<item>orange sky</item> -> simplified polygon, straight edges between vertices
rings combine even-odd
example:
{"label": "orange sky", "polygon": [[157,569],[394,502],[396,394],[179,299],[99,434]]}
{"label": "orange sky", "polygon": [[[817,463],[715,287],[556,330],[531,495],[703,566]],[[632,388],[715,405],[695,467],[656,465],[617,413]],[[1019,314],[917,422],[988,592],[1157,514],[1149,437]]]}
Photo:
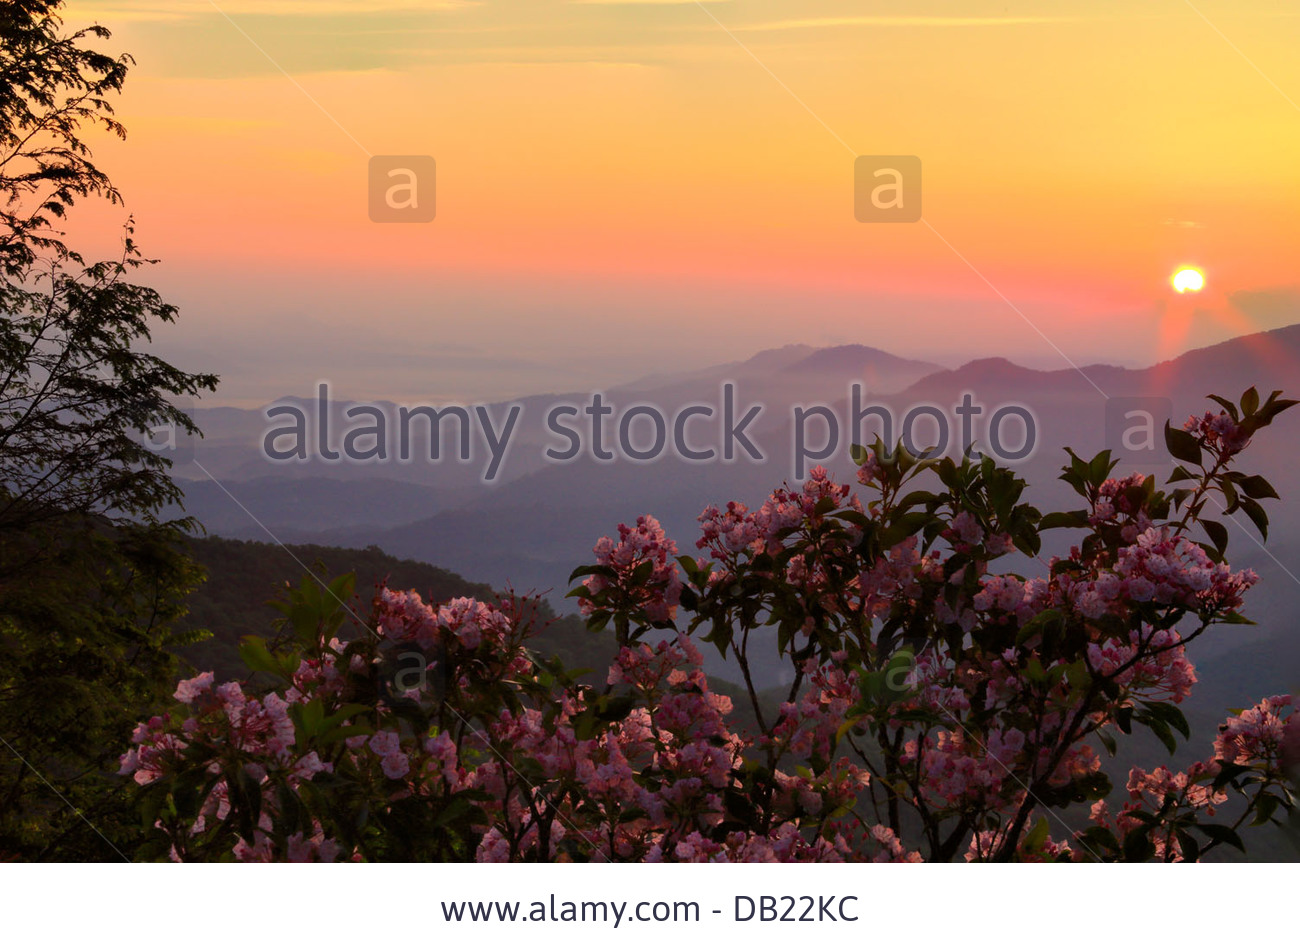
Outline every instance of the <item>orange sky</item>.
{"label": "orange sky", "polygon": [[[948,363],[997,353],[1040,366],[1100,360],[1136,364],[1242,331],[1300,321],[1300,59],[1300,9],[1268,0],[846,3],[823,0],[580,3],[557,0],[216,0],[71,0],[69,23],[98,18],[138,61],[119,110],[132,135],[124,145],[105,143],[99,157],[122,186],[146,251],[165,260],[149,277],[183,307],[182,327],[162,338],[170,354],[225,375],[225,402],[256,402],[330,378],[347,395],[472,399],[609,383],[664,366],[721,362],[776,344],[861,342]],[[925,168],[925,225],[862,225],[852,217],[854,154],[918,154]],[[438,160],[438,219],[430,225],[374,225],[366,215],[367,154],[430,154]],[[1174,300],[1167,278],[1183,262],[1204,268],[1209,284],[1201,297]]]}

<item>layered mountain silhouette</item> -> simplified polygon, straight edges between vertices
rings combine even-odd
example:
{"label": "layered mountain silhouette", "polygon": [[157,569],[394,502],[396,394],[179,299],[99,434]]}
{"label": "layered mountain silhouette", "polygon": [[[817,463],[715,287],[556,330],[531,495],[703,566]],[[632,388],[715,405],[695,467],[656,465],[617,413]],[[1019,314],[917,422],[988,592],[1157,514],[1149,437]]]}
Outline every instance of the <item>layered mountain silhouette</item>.
{"label": "layered mountain silhouette", "polygon": [[[1218,391],[1235,399],[1248,385],[1300,394],[1300,324],[1230,340],[1142,370],[1100,365],[1050,371],[1028,369],[1001,358],[976,359],[956,369],[900,358],[868,346],[785,347],[707,369],[645,378],[604,392],[605,401],[620,410],[633,405],[655,405],[669,417],[685,406],[717,403],[723,381],[733,382],[739,406],[761,405],[765,410],[747,432],[766,457],[763,462],[693,463],[667,454],[650,463],[596,461],[585,454],[563,465],[546,460],[544,448],[564,445],[545,426],[547,411],[560,404],[584,407],[589,393],[535,395],[513,402],[522,410],[503,471],[491,486],[481,480],[487,448],[476,434],[471,462],[455,460],[456,424],[444,431],[442,460],[418,459],[428,444],[414,446],[416,461],[271,463],[260,452],[267,419],[260,410],[202,409],[194,414],[206,437],[193,451],[206,473],[182,464],[189,512],[219,534],[265,540],[265,528],[288,539],[361,545],[376,543],[401,556],[420,558],[489,582],[560,589],[567,577],[566,567],[581,559],[598,536],[644,512],[655,512],[685,545],[693,542],[693,519],[705,505],[735,498],[752,502],[795,473],[794,408],[821,405],[833,410],[841,420],[840,446],[824,464],[843,479],[852,477],[849,387],[860,383],[864,402],[889,409],[897,430],[908,410],[925,405],[948,414],[950,449],[960,448],[955,409],[967,393],[982,412],[975,425],[976,447],[990,446],[982,426],[999,406],[1023,407],[1033,416],[1035,453],[1018,465],[1047,505],[1067,501],[1053,484],[1068,445],[1085,454],[1109,445],[1121,457],[1130,456],[1107,428],[1107,401],[1147,401],[1153,412],[1168,411],[1176,424],[1211,405],[1205,395]],[[1246,458],[1290,499],[1300,498],[1300,471],[1289,463],[1300,420],[1285,414]],[[719,443],[718,423],[696,420],[692,425],[703,447]],[[335,439],[348,426],[343,402],[328,407]],[[818,420],[805,421],[806,443],[815,451],[825,440]],[[1013,418],[1003,439],[1014,446],[1024,434]],[[855,436],[866,441],[881,427],[873,416]],[[915,442],[923,446],[934,433],[921,417]],[[1151,470],[1165,462],[1138,455],[1133,468]],[[1289,548],[1285,519],[1273,544]],[[309,397],[275,401],[315,409]],[[506,404],[486,408],[497,420],[505,418]]]}

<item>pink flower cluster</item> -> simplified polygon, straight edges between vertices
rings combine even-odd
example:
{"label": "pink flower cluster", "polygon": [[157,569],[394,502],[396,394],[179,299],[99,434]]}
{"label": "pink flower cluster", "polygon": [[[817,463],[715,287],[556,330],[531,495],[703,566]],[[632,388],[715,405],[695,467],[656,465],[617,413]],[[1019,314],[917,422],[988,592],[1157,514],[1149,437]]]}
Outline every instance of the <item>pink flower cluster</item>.
{"label": "pink flower cluster", "polygon": [[836,834],[829,839],[824,837],[809,841],[795,823],[787,822],[766,834],[751,832],[731,832],[720,843],[700,834],[691,834],[672,847],[671,855],[659,844],[646,856],[646,861],[654,862],[775,863],[818,863],[854,861],[913,863],[923,861],[918,852],[906,850],[891,829],[879,824],[868,831],[860,846],[854,846],[844,835]]}
{"label": "pink flower cluster", "polygon": [[[368,630],[307,648],[280,666],[293,674],[282,691],[253,697],[206,674],[179,684],[175,697],[185,710],[139,724],[121,768],[143,786],[198,774],[211,779],[194,816],[158,820],[178,860],[214,853],[242,860],[375,858],[388,817],[438,817],[455,858],[659,862],[920,861],[899,835],[916,828],[935,859],[1079,859],[1095,849],[1194,859],[1201,847],[1186,832],[1221,808],[1246,771],[1260,791],[1273,790],[1300,761],[1300,723],[1287,696],[1273,697],[1228,719],[1215,742],[1216,761],[1182,771],[1133,769],[1117,818],[1098,800],[1080,845],[1051,839],[1038,806],[1090,802],[1110,786],[1095,748],[1118,725],[1143,724],[1166,739],[1197,679],[1185,647],[1209,623],[1230,618],[1257,577],[1215,561],[1168,520],[1171,506],[1149,477],[1101,478],[1098,461],[1074,460],[1065,477],[1087,502],[1087,535],[1040,579],[990,571],[990,563],[1020,546],[1033,553],[1046,518],[1012,501],[1024,486],[984,465],[882,463],[870,454],[857,477],[881,493],[868,507],[819,466],[801,486],[776,489],[755,509],[734,501],[701,513],[699,547],[717,562],[681,573],[675,544],[651,515],[598,541],[579,602],[595,628],[614,622],[617,644],[603,685],[582,682],[528,650],[529,614],[509,599],[496,606],[467,598],[429,605],[414,592],[379,591]],[[753,717],[739,721],[730,698],[711,689],[693,631],[740,657]],[[750,676],[750,634],[775,630],[792,680],[770,703]],[[1189,421],[1188,431],[1227,458],[1246,444],[1245,430],[1222,414]],[[349,831],[336,810],[302,816],[291,793],[313,804],[337,789],[365,802],[369,828]],[[387,688],[384,671],[413,651],[439,679]],[[904,483],[933,469],[944,489],[903,493]],[[1236,835],[1208,824],[1199,835],[1216,843]],[[1082,525],[1072,513],[1054,524]]]}
{"label": "pink flower cluster", "polygon": [[[722,792],[732,785],[732,773],[739,765],[743,741],[726,726],[732,700],[712,692],[698,666],[702,656],[688,638],[623,647],[609,674],[609,686],[628,691],[638,706],[591,738],[579,737],[573,724],[588,710],[585,700],[569,696],[549,722],[538,709],[502,713],[487,726],[492,750],[500,755],[472,772],[465,782],[501,800],[497,823],[479,847],[480,860],[516,859],[519,851],[538,848],[538,815],[553,809],[557,818],[549,836],[555,837],[552,850],[578,851],[596,860],[660,857],[678,858],[723,818]],[[549,781],[541,787],[519,784],[507,765],[520,758],[538,764]],[[633,806],[639,813],[637,820],[618,819]]]}
{"label": "pink flower cluster", "polygon": [[[1195,763],[1187,772],[1172,773],[1167,767],[1158,767],[1149,772],[1136,767],[1131,769],[1127,784],[1131,807],[1140,806],[1146,810],[1159,809],[1167,798],[1183,801],[1193,809],[1204,812],[1209,816],[1214,816],[1216,807],[1228,801],[1227,794],[1221,790],[1215,790],[1212,785],[1203,781],[1212,779],[1219,772],[1216,764]],[[1200,778],[1201,782],[1194,782],[1192,778]]]}
{"label": "pink flower cluster", "polygon": [[[633,604],[639,605],[652,621],[665,622],[675,617],[683,585],[675,559],[677,552],[676,544],[667,537],[659,522],[651,516],[640,516],[634,528],[620,523],[618,541],[606,536],[600,539],[594,549],[598,565],[613,570],[613,579],[598,574],[588,577],[584,583],[592,597],[610,589],[618,591]],[[590,597],[579,600],[582,611],[589,614],[596,608]],[[649,565],[648,575],[640,568]]]}
{"label": "pink flower cluster", "polygon": [[1088,645],[1088,660],[1091,670],[1102,677],[1110,678],[1131,695],[1180,703],[1188,697],[1197,680],[1194,667],[1186,655],[1186,651],[1177,632],[1169,629],[1153,632],[1146,625],[1127,640],[1109,638],[1103,642]]}
{"label": "pink flower cluster", "polygon": [[1061,593],[1084,617],[1095,620],[1107,615],[1125,615],[1132,602],[1182,607],[1207,612],[1234,610],[1242,604],[1244,592],[1259,580],[1252,570],[1233,572],[1226,564],[1213,562],[1199,545],[1165,527],[1151,527],[1137,534],[1133,544],[1119,549],[1114,566],[1072,583],[1062,583]]}
{"label": "pink flower cluster", "polygon": [[809,523],[815,524],[823,517],[819,514],[828,507],[832,510],[845,507],[861,511],[861,505],[848,484],[839,484],[830,479],[824,466],[815,466],[800,490],[785,487],[775,490],[756,511],[736,502],[729,502],[723,511],[714,506],[707,507],[699,517],[702,534],[696,547],[708,550],[715,558],[726,560],[743,553],[777,552],[786,546],[785,538],[791,532]]}
{"label": "pink flower cluster", "polygon": [[1185,430],[1204,442],[1224,460],[1239,453],[1249,445],[1250,437],[1247,430],[1241,426],[1226,412],[1207,412],[1199,417],[1192,415],[1183,426]]}
{"label": "pink flower cluster", "polygon": [[[915,764],[918,768],[919,786],[929,804],[948,807],[977,804],[987,809],[1002,809],[1022,798],[1025,791],[1015,783],[1013,770],[1024,747],[1024,733],[1013,729],[1004,734],[999,731],[992,733],[983,745],[976,745],[963,733],[939,730],[934,737],[925,735],[905,743],[901,760],[905,767]],[[1004,791],[1004,783],[1011,784]]]}
{"label": "pink flower cluster", "polygon": [[[1031,837],[1022,833],[1016,845],[1015,859],[1020,862],[1052,862],[1072,858],[1072,850],[1067,842],[1054,840],[1044,836],[1036,846],[1031,843]],[[973,835],[964,857],[967,862],[978,862],[989,861],[997,857],[1008,840],[1011,831],[1005,827],[995,830],[980,831]],[[1026,829],[1031,825],[1026,822]]]}
{"label": "pink flower cluster", "polygon": [[1126,477],[1105,479],[1097,489],[1096,498],[1091,501],[1089,522],[1094,528],[1108,524],[1120,527],[1122,540],[1132,543],[1140,533],[1152,527],[1153,521],[1140,500],[1142,489],[1148,477],[1140,473],[1133,473]]}
{"label": "pink flower cluster", "polygon": [[438,606],[427,606],[416,591],[398,591],[383,588],[376,597],[378,632],[391,641],[402,644],[413,644],[430,653],[440,648],[458,649],[474,652],[486,641],[492,649],[500,649],[511,630],[512,624],[509,618],[497,608],[470,598],[456,598]]}
{"label": "pink flower cluster", "polygon": [[[192,750],[218,750],[219,756],[206,764],[209,775],[222,778],[215,783],[185,833],[194,837],[227,820],[231,809],[230,782],[253,782],[262,792],[265,802],[253,844],[238,836],[232,846],[236,858],[248,861],[264,861],[270,859],[270,833],[276,806],[271,779],[277,775],[293,787],[319,774],[332,772],[334,765],[322,761],[315,750],[301,756],[295,751],[296,730],[290,714],[291,702],[273,691],[260,699],[246,696],[238,682],[228,682],[215,687],[213,675],[209,671],[179,684],[173,696],[189,709],[179,725],[159,715],[138,726],[132,738],[134,746],[121,757],[120,773],[132,775],[137,784],[147,785],[183,768],[184,757]],[[290,860],[337,855],[338,847],[317,831],[311,839],[292,841]],[[172,858],[183,859],[173,843]],[[231,756],[237,759],[233,766],[224,761]]]}
{"label": "pink flower cluster", "polygon": [[1300,723],[1300,717],[1294,712],[1284,716],[1284,711],[1294,703],[1291,695],[1280,695],[1264,699],[1254,706],[1228,718],[1225,724],[1221,726],[1215,744],[1215,757],[1226,763],[1246,765],[1258,762],[1277,764],[1288,739],[1288,731],[1293,735]]}
{"label": "pink flower cluster", "polygon": [[[1177,825],[1187,825],[1203,817],[1214,818],[1218,807],[1228,801],[1228,793],[1214,787],[1212,782],[1219,772],[1219,764],[1194,763],[1186,772],[1175,773],[1163,766],[1149,772],[1137,767],[1131,769],[1127,783],[1128,798],[1116,817],[1112,819],[1106,801],[1097,801],[1091,808],[1090,816],[1094,823],[1105,829],[1115,829],[1120,836],[1126,837],[1136,831],[1145,829],[1155,858],[1161,861],[1175,862],[1184,860],[1184,849],[1174,830]],[[1166,826],[1149,824],[1144,818],[1158,813],[1166,815],[1173,821]]]}

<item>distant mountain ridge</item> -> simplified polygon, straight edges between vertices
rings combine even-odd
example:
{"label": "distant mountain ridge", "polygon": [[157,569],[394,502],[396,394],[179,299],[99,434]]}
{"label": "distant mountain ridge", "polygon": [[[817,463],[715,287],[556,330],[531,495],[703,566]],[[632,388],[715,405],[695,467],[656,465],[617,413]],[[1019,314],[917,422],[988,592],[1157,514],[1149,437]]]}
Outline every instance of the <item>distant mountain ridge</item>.
{"label": "distant mountain ridge", "polygon": [[[789,476],[790,424],[777,414],[756,439],[772,456],[766,465],[696,465],[670,458],[648,465],[601,465],[585,459],[563,466],[546,466],[440,512],[379,531],[373,526],[340,527],[316,537],[353,546],[377,539],[394,552],[423,558],[498,583],[505,582],[563,592],[569,566],[586,552],[598,536],[646,511],[656,513],[679,539],[693,542],[694,518],[705,504],[737,499],[752,501]],[[1175,360],[1142,371],[1103,365],[1052,371],[1031,370],[997,358],[975,360],[955,370],[936,370],[883,402],[899,413],[920,402],[952,408],[964,393],[973,392],[986,412],[1004,402],[1022,401],[1037,413],[1039,452],[1024,465],[1025,473],[1046,504],[1065,501],[1055,478],[1067,445],[1084,452],[1106,445],[1106,396],[1130,398],[1159,392],[1161,384],[1175,383],[1169,398],[1176,421],[1207,405],[1204,394],[1220,389],[1235,397],[1249,385],[1300,392],[1300,331],[1299,327],[1218,345],[1226,360],[1220,368],[1213,348],[1191,353],[1197,369],[1188,371]],[[1288,447],[1299,423],[1284,415],[1265,446],[1281,471],[1279,489],[1295,478],[1295,498],[1300,497],[1300,481],[1293,466],[1281,464],[1277,448]],[[1250,365],[1237,366],[1240,351],[1252,352],[1263,343],[1276,354],[1271,369],[1252,374]],[[838,377],[825,386],[834,396],[830,403],[845,414],[844,380]],[[827,464],[845,476],[852,470],[846,452]],[[1271,473],[1270,458],[1262,459],[1260,469]],[[827,356],[832,362],[840,356],[832,348]]]}
{"label": "distant mountain ridge", "polygon": [[[941,365],[896,356],[866,345],[848,345],[818,349],[801,344],[764,351],[742,360],[680,373],[658,374],[603,390],[606,402],[625,408],[634,404],[650,404],[670,413],[687,405],[717,403],[723,381],[735,382],[739,401],[783,408],[798,403],[830,403],[845,396],[847,376],[857,380],[874,393],[896,392],[941,369]],[[251,484],[264,477],[281,482],[288,480],[373,481],[377,478],[435,487],[435,498],[422,500],[417,509],[443,509],[481,491],[482,466],[444,459],[436,466],[405,465],[393,461],[341,466],[319,458],[275,464],[264,458],[262,441],[270,425],[265,412],[269,407],[298,406],[315,415],[319,398],[316,394],[282,397],[257,410],[202,406],[192,413],[204,436],[199,441],[182,440],[176,475],[197,485],[213,479]],[[521,407],[521,421],[511,441],[512,454],[505,464],[502,482],[527,475],[545,465],[541,449],[554,439],[544,425],[550,409],[560,403],[584,407],[592,394],[571,392],[533,395],[485,405],[492,418],[504,421],[509,407]],[[330,432],[337,436],[350,425],[344,413],[353,403],[334,393],[327,409]],[[331,493],[320,483],[300,486],[303,496],[321,506]],[[374,518],[346,517],[342,525],[386,525],[389,521],[381,514]],[[308,523],[288,513],[267,523],[308,528]],[[477,459],[489,453],[481,434],[474,433],[474,454]],[[427,459],[427,446],[417,433],[412,456]],[[392,418],[398,405],[390,401],[370,401]],[[295,508],[287,500],[261,500],[272,510]],[[205,499],[193,500],[205,513],[212,512]],[[313,418],[308,427],[313,438],[318,430]],[[249,492],[269,494],[265,485]],[[396,497],[404,497],[403,489],[392,488]],[[187,463],[191,455],[203,468]]]}
{"label": "distant mountain ridge", "polygon": [[[1205,408],[1207,392],[1223,391],[1234,397],[1249,385],[1300,392],[1300,324],[1237,338],[1140,370],[1104,365],[1046,371],[1024,368],[1002,358],[981,358],[953,370],[897,357],[861,344],[819,349],[796,346],[761,352],[747,360],[658,380],[658,391],[610,390],[610,400],[646,402],[652,392],[666,410],[715,395],[718,382],[707,373],[737,379],[741,401],[766,403],[771,408],[755,437],[770,457],[766,465],[695,465],[668,457],[648,465],[604,465],[583,458],[562,466],[545,463],[536,433],[525,433],[512,451],[510,472],[493,487],[479,483],[480,468],[443,461],[435,466],[270,465],[246,444],[222,465],[235,435],[228,428],[200,451],[205,466],[278,536],[301,541],[315,540],[354,545],[380,541],[395,551],[458,569],[498,584],[507,580],[558,591],[564,583],[559,567],[614,523],[650,510],[687,527],[704,504],[761,493],[790,475],[791,430],[784,407],[821,400],[847,416],[847,388],[865,362],[874,361],[906,376],[906,385],[878,399],[899,414],[921,402],[950,408],[969,391],[988,412],[1000,404],[1020,401],[1037,413],[1040,454],[1026,463],[1026,475],[1050,492],[1060,447],[1099,448],[1105,443],[1105,397],[1167,396],[1176,419]],[[203,478],[188,484],[190,509],[214,531],[260,538],[265,534],[219,489]],[[535,424],[554,401],[581,397],[529,397],[522,401]],[[1294,424],[1287,415],[1270,441],[1284,441]],[[228,425],[231,411],[198,411],[202,426],[209,412]],[[842,472],[849,461],[839,456],[827,464]],[[242,414],[244,433],[255,411],[233,411]],[[1283,481],[1297,469],[1286,464]]]}
{"label": "distant mountain ridge", "polygon": [[873,393],[885,392],[882,381],[914,374],[919,378],[944,369],[934,363],[897,357],[877,348],[859,344],[852,344],[819,349],[787,367],[788,372],[813,374],[834,373],[858,377]]}

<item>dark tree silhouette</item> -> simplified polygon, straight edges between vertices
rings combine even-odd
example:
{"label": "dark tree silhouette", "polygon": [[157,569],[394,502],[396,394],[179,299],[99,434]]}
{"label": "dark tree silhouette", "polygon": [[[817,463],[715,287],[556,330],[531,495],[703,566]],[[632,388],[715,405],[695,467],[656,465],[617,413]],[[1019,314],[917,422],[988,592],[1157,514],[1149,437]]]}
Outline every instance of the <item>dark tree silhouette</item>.
{"label": "dark tree silhouette", "polygon": [[160,427],[192,436],[194,424],[174,403],[214,389],[215,376],[189,374],[144,351],[154,325],[175,320],[176,312],[156,291],[128,280],[144,264],[127,219],[121,255],[114,261],[87,262],[70,244],[62,227],[78,200],[122,202],[108,176],[95,165],[86,135],[96,128],[124,137],[108,98],[121,90],[132,60],[96,51],[91,45],[110,36],[101,26],[68,33],[57,14],[62,2],[9,0],[0,6],[0,853],[29,858],[122,858],[135,834],[113,763],[138,715],[173,682],[176,664],[168,647],[184,639],[171,630],[201,573],[178,546],[189,521],[163,521],[158,512],[182,498],[169,474],[170,462],[140,439]]}

